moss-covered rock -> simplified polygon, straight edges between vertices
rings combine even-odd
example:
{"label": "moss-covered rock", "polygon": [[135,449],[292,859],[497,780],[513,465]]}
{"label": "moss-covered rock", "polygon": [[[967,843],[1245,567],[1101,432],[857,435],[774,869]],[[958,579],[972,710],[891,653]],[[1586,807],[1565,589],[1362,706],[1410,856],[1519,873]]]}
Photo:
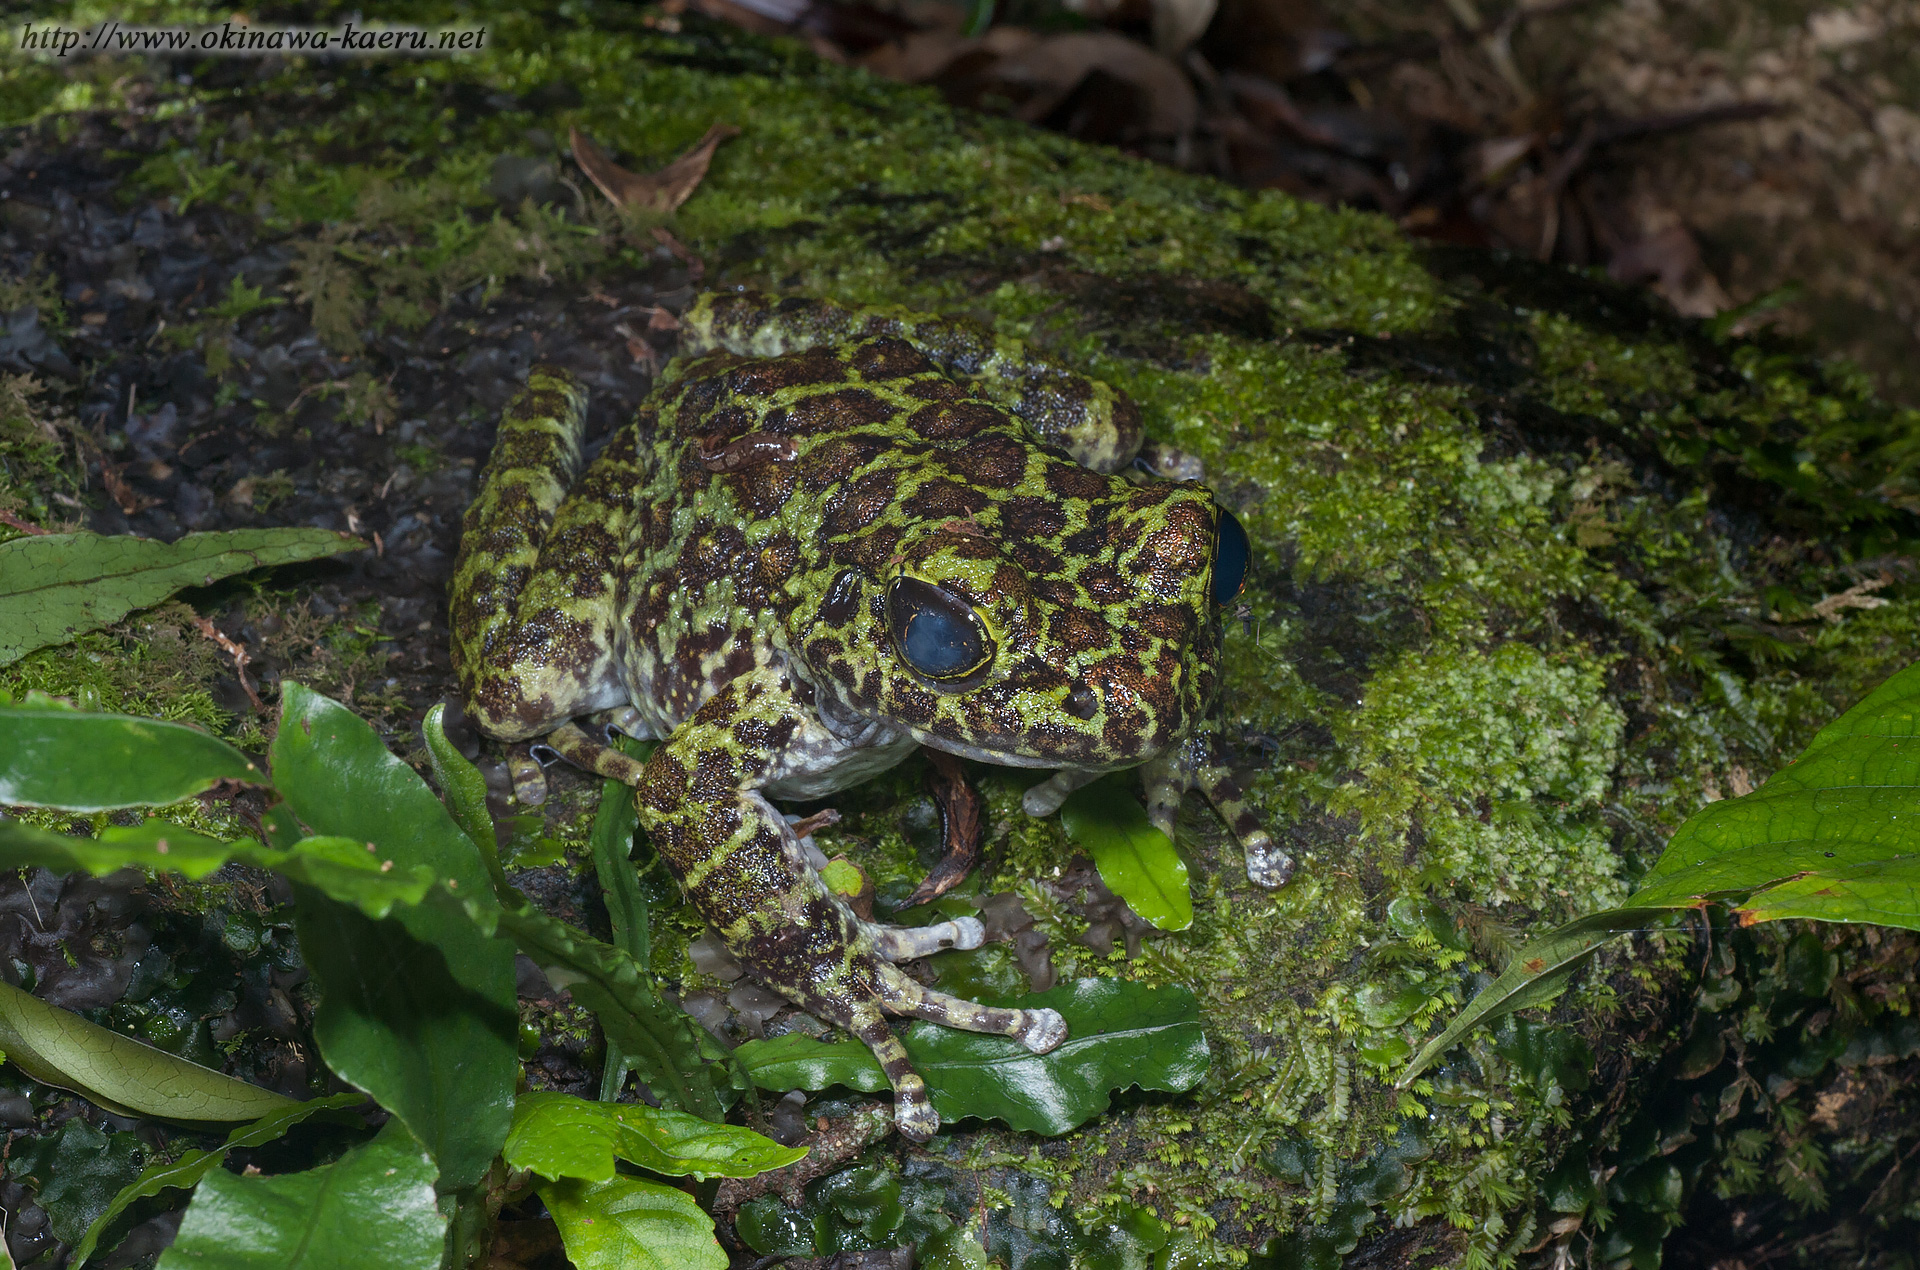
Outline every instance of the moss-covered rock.
{"label": "moss-covered rock", "polygon": [[[1151,440],[1196,461],[1253,534],[1255,562],[1231,650],[1225,728],[1260,809],[1300,862],[1296,880],[1273,895],[1250,888],[1223,830],[1195,800],[1181,823],[1197,897],[1193,927],[1122,945],[1057,824],[1022,817],[1013,780],[982,772],[991,811],[979,893],[1017,892],[1058,972],[1187,984],[1202,1002],[1214,1066],[1192,1096],[1135,1095],[1081,1131],[1050,1141],[970,1124],[921,1149],[884,1148],[794,1211],[760,1200],[749,1223],[770,1253],[823,1253],[920,1239],[925,1264],[969,1265],[968,1235],[1009,1266],[1371,1263],[1483,1265],[1568,1249],[1645,1266],[1696,1191],[1733,1214],[1744,1188],[1804,1209],[1873,1182],[1881,1145],[1848,1106],[1887,1116],[1899,1099],[1820,1101],[1910,1057],[1905,936],[1671,928],[1614,953],[1549,1009],[1475,1037],[1405,1093],[1391,1081],[1413,1046],[1499,967],[1525,931],[1619,899],[1694,807],[1759,783],[1840,709],[1912,657],[1920,596],[1907,554],[1920,539],[1920,419],[1876,403],[1849,371],[1672,318],[1630,291],[1530,263],[1417,248],[1384,220],[1242,191],[943,106],[935,97],[691,19],[607,3],[488,14],[484,54],[424,62],[8,66],[0,110],[43,137],[84,125],[84,111],[135,111],[153,149],[128,156],[124,194],[179,214],[198,203],[288,262],[285,297],[326,345],[342,418],[380,427],[380,384],[434,351],[413,341],[454,309],[650,271],[708,285],[749,285],[968,315],[1125,388],[1142,404]],[[639,169],[664,162],[718,121],[738,126],[699,191],[666,226],[626,222],[564,182],[557,138],[577,126]],[[925,863],[926,811],[912,766],[841,801],[847,820],[821,837],[895,896]],[[244,375],[249,324],[279,320],[237,276],[224,301],[166,317],[181,350],[217,379]],[[690,935],[662,918],[655,960],[698,992],[728,983],[685,959]],[[999,947],[939,965],[943,983],[1001,983],[1016,971]],[[17,467],[15,507],[43,507],[50,475]],[[479,450],[491,424],[476,411],[464,439],[431,442]]]}

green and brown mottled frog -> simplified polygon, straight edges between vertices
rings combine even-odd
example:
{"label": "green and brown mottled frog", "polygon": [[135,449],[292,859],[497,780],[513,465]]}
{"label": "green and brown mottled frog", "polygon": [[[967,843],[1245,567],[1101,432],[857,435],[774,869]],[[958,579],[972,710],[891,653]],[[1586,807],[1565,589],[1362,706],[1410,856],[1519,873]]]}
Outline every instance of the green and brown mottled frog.
{"label": "green and brown mottled frog", "polygon": [[[510,741],[539,737],[566,759],[634,786],[640,819],[694,904],[756,980],[869,1044],[893,1085],[900,1132],[924,1140],[939,1127],[928,1093],[883,1016],[904,1015],[1015,1038],[1036,1053],[1059,1045],[1067,1029],[1056,1011],[988,1008],[924,988],[894,963],[982,941],[977,918],[906,930],[862,921],[821,880],[790,825],[768,798],[816,799],[888,769],[920,745],[996,764],[1057,770],[1027,794],[1025,810],[1043,816],[1098,773],[1141,766],[1152,819],[1169,833],[1181,794],[1199,787],[1235,831],[1254,882],[1277,887],[1292,868],[1204,747],[1203,722],[1217,693],[1222,617],[1248,562],[1242,527],[1197,483],[1134,484],[1118,476],[1141,444],[1137,409],[1121,394],[963,322],[814,301],[722,293],[701,298],[683,319],[681,351],[634,425],[622,428],[581,474],[584,392],[564,374],[539,368],[506,414],[478,497],[467,514],[452,601],[455,661],[468,714],[491,735]],[[623,757],[573,721],[583,716],[662,743],[644,764]]]}

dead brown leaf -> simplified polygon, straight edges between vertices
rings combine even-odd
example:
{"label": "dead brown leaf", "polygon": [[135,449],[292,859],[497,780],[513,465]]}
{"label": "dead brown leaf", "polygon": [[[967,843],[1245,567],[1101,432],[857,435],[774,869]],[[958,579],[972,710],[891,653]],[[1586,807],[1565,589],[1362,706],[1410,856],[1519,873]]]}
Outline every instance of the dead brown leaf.
{"label": "dead brown leaf", "polygon": [[722,141],[739,134],[739,128],[716,122],[696,144],[666,166],[651,174],[635,173],[616,165],[609,156],[576,128],[570,130],[571,151],[582,170],[617,208],[641,210],[663,215],[671,213],[687,200],[706,175],[714,152]]}

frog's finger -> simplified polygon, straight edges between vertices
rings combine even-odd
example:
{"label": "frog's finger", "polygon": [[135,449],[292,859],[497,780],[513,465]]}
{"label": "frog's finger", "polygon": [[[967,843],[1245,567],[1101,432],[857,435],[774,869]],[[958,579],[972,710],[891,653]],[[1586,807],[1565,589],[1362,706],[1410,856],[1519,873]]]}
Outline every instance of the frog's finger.
{"label": "frog's finger", "polygon": [[1250,881],[1265,889],[1274,889],[1286,883],[1292,875],[1294,863],[1290,855],[1276,844],[1247,801],[1239,785],[1224,766],[1208,765],[1195,772],[1195,784],[1216,810],[1245,852],[1247,873]]}
{"label": "frog's finger", "polygon": [[978,918],[964,916],[959,918],[920,928],[905,928],[868,924],[866,929],[881,957],[892,963],[918,959],[947,949],[968,950],[979,948],[984,941],[985,927]]}
{"label": "frog's finger", "polygon": [[925,987],[905,974],[890,967],[882,977],[884,1009],[891,1013],[908,1015],[968,1031],[1008,1036],[1036,1054],[1048,1053],[1067,1038],[1067,1026],[1059,1012],[1048,1008],[1023,1009],[986,1006]]}

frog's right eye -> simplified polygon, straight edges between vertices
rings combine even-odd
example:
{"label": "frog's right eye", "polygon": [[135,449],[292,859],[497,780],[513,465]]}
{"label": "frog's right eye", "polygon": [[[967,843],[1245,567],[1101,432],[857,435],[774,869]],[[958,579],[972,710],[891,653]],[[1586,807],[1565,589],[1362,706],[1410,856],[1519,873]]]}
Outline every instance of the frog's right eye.
{"label": "frog's right eye", "polygon": [[909,576],[896,578],[888,589],[886,606],[889,629],[900,656],[918,673],[935,682],[963,679],[981,669],[991,657],[991,644],[971,606],[939,587]]}
{"label": "frog's right eye", "polygon": [[1230,511],[1220,507],[1215,537],[1212,587],[1214,604],[1224,606],[1233,603],[1243,589],[1251,554],[1250,542],[1243,526]]}

